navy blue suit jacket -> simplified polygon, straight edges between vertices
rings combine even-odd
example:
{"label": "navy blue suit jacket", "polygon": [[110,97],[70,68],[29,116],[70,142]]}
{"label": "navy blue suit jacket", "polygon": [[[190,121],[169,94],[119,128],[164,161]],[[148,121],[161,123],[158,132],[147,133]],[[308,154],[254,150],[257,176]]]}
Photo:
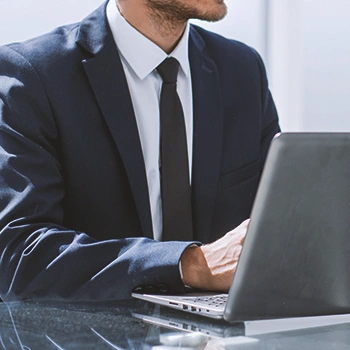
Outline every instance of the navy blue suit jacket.
{"label": "navy blue suit jacket", "polygon": [[[80,23],[59,28],[50,33],[21,44],[12,44],[0,48],[0,293],[3,299],[40,299],[102,300],[128,298],[134,287],[152,285],[173,293],[184,290],[177,266],[182,253],[191,242],[155,242],[153,237],[149,198],[143,157],[132,104],[120,58],[106,19],[104,4]],[[277,115],[268,87],[263,63],[255,51],[241,43],[226,39],[195,26],[191,26],[189,43],[194,105],[193,188],[193,207],[195,240],[209,243],[235,227],[249,216],[270,141],[279,130]]]}

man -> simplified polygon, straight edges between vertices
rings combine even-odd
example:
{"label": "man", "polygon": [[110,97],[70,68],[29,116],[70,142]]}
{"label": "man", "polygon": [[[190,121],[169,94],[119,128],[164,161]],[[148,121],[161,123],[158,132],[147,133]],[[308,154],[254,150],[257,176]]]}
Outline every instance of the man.
{"label": "man", "polygon": [[[240,252],[260,175],[271,139],[279,130],[277,115],[268,87],[262,60],[253,49],[188,24],[189,17],[213,21],[221,19],[226,14],[226,5],[220,0],[111,0],[78,24],[61,27],[51,33],[24,43],[5,46],[0,51],[0,187],[0,294],[4,300],[29,299],[105,300],[129,298],[133,289],[161,292],[182,292],[185,286],[224,291],[229,288]],[[166,160],[159,144],[169,136],[159,135],[163,87],[167,82],[160,72],[160,64],[169,57],[179,65],[176,91],[171,93],[181,102],[185,127],[189,180],[191,184],[190,204],[192,233],[180,229],[175,239],[163,240],[165,232],[163,175]],[[181,227],[183,218],[182,213],[178,219]]]}

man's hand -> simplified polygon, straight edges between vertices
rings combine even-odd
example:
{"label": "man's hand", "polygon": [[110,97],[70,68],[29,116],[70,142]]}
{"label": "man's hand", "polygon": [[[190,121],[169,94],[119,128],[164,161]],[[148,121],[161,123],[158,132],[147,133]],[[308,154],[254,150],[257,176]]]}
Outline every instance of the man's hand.
{"label": "man's hand", "polygon": [[249,223],[249,218],[237,227],[215,242],[199,247],[191,247],[185,250],[181,258],[181,262],[184,284],[195,288],[199,288],[214,291],[228,291],[230,287],[236,268]]}

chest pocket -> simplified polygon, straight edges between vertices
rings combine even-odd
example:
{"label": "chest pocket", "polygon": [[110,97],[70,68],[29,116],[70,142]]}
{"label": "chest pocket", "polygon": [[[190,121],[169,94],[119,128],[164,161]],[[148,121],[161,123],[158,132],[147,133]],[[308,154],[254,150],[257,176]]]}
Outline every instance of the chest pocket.
{"label": "chest pocket", "polygon": [[231,172],[225,174],[221,176],[221,189],[229,188],[244,182],[245,181],[250,179],[258,175],[260,175],[260,158],[257,159],[257,160],[241,168],[235,170]]}

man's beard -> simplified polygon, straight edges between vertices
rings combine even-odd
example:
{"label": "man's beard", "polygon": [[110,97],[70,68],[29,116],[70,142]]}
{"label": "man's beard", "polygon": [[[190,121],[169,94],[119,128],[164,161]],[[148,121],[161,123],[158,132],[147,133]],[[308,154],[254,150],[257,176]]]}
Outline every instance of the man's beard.
{"label": "man's beard", "polygon": [[156,17],[168,26],[172,24],[174,25],[178,23],[184,23],[191,19],[198,19],[206,21],[213,22],[218,21],[225,17],[227,13],[227,8],[225,4],[219,0],[217,0],[220,5],[216,10],[208,11],[201,11],[194,6],[178,3],[178,1],[170,0],[145,0],[145,2],[153,16]]}

